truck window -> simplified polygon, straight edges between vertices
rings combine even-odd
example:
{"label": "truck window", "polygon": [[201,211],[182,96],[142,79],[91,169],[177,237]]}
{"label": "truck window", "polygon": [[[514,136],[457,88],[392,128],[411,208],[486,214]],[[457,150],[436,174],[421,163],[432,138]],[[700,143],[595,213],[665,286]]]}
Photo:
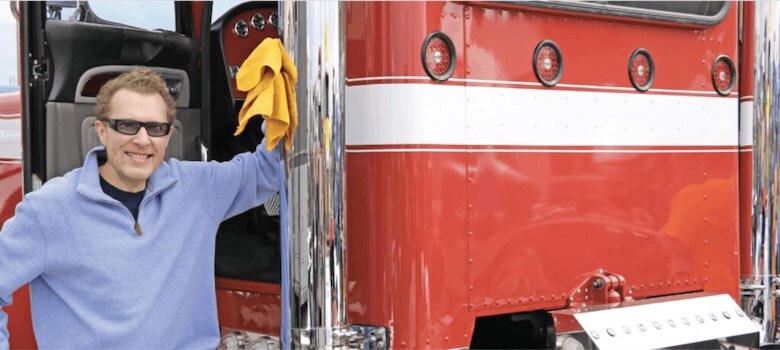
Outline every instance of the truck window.
{"label": "truck window", "polygon": [[[176,31],[174,2],[167,0],[122,1],[119,7],[115,1],[88,1],[86,4],[96,16],[102,20],[147,30],[161,30]],[[50,19],[69,20],[83,20],[78,11],[84,10],[74,6],[75,1],[48,1],[47,6]]]}
{"label": "truck window", "polygon": [[216,1],[212,3],[212,24],[214,23],[227,12],[235,7],[240,4],[244,2],[243,0],[219,0],[221,1]]}
{"label": "truck window", "polygon": [[560,10],[566,10],[587,13],[659,21],[687,24],[710,26],[717,24],[726,16],[729,8],[727,1],[584,1],[580,2],[550,1],[541,2],[537,1],[526,2],[518,1],[505,2],[523,6],[529,6]]}

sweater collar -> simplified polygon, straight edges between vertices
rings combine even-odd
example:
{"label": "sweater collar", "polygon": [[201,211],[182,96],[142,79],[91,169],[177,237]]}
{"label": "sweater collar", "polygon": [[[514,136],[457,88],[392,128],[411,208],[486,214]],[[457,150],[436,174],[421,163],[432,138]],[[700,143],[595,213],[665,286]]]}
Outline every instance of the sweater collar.
{"label": "sweater collar", "polygon": [[[99,178],[98,154],[102,154],[105,158],[105,146],[97,146],[90,151],[86,157],[78,182],[77,191],[87,197],[96,200],[110,198],[103,191],[100,185]],[[170,170],[167,161],[163,161],[157,169],[153,173],[147,184],[145,197],[151,197],[173,185],[177,180],[170,175]]]}

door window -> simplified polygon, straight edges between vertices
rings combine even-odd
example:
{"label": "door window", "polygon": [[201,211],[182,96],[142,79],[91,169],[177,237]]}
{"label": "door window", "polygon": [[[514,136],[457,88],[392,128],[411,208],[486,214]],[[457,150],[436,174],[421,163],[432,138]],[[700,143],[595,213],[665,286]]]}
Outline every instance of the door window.
{"label": "door window", "polygon": [[[176,31],[174,2],[167,0],[122,1],[118,3],[114,1],[99,0],[86,2],[81,6],[75,6],[76,1],[47,1],[47,13],[49,18],[53,19],[101,23],[100,20],[148,30]],[[95,20],[85,12],[91,11],[92,15],[97,16],[98,20]]]}

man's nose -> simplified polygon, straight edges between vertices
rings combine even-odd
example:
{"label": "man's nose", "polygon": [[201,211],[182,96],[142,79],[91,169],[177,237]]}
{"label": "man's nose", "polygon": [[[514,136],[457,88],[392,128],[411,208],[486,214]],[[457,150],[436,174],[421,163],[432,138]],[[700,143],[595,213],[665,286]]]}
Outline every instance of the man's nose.
{"label": "man's nose", "polygon": [[151,138],[148,134],[146,128],[142,126],[139,130],[138,133],[135,134],[133,138],[133,142],[139,145],[147,145],[151,143]]}

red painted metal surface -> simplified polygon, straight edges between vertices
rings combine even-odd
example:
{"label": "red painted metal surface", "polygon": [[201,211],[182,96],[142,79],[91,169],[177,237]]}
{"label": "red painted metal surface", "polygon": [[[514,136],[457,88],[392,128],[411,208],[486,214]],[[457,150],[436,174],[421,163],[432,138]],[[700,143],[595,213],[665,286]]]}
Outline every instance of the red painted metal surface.
{"label": "red painted metal surface", "polygon": [[15,93],[6,93],[0,94],[0,114],[4,115],[3,119],[20,119],[21,107],[21,95],[17,92]]}
{"label": "red painted metal surface", "polygon": [[[30,307],[29,287],[25,285],[24,287],[16,291],[13,296],[13,305],[2,309],[9,315],[8,330],[11,335],[9,343],[10,347],[14,349],[26,349],[37,348],[33,332]],[[0,163],[0,222],[4,222],[8,219],[13,216],[17,203],[21,202],[22,192],[22,168],[21,163],[18,159],[19,163]]]}
{"label": "red painted metal surface", "polygon": [[752,177],[753,155],[752,147],[742,149],[739,155],[739,184],[740,248],[739,252],[740,260],[740,276],[743,277],[753,276],[752,270],[753,264],[751,259],[752,243],[752,224],[751,220],[752,216],[752,191],[753,181]]}
{"label": "red painted metal surface", "polygon": [[347,197],[348,209],[347,239],[348,319],[349,323],[387,325],[391,329],[392,345],[397,348],[439,348],[467,346],[473,330],[474,316],[467,312],[467,261],[467,223],[465,175],[466,153],[415,153],[347,154]]}
{"label": "red painted metal surface", "polygon": [[439,30],[447,34],[454,43],[456,55],[456,68],[452,78],[465,78],[463,54],[463,37],[462,6],[454,3],[436,2],[355,2],[346,2],[347,39],[346,72],[348,79],[365,77],[402,76],[426,76],[422,63],[421,53],[423,41],[428,33]]}
{"label": "red painted metal surface", "polygon": [[475,310],[508,308],[528,309],[564,307],[569,291],[583,279],[583,274],[600,268],[625,276],[627,289],[635,297],[647,297],[703,289],[715,289],[737,296],[737,173],[737,152],[725,153],[660,153],[652,154],[512,153],[478,154],[469,157],[469,209],[469,304]]}
{"label": "red painted metal surface", "polygon": [[[14,293],[12,305],[2,309],[9,315],[8,328],[10,335],[9,344],[11,348],[21,348],[28,349],[37,347],[34,337],[31,320],[29,288],[25,286]],[[16,206],[21,201],[22,193],[22,168],[21,159],[0,159],[0,223],[4,223],[8,219],[13,216]],[[21,121],[21,97],[19,92],[0,94],[0,119],[7,121]],[[21,148],[21,143],[17,146]]]}
{"label": "red painted metal surface", "polygon": [[[373,145],[347,148],[347,274],[350,323],[389,325],[394,348],[442,348],[468,346],[475,317],[565,307],[567,294],[591,272],[600,268],[626,277],[625,289],[635,299],[701,290],[726,292],[738,297],[738,147],[703,153],[695,147],[667,153],[650,145],[633,154],[630,147],[605,147],[593,152],[489,152],[490,145],[471,154],[467,145],[455,145],[441,151],[382,152],[382,148],[402,149],[409,145]],[[704,28],[575,15],[516,7],[496,8],[441,2],[353,3],[347,4],[347,77],[349,86],[386,83],[438,84],[414,78],[425,77],[420,58],[421,42],[430,31],[441,30],[453,39],[458,62],[453,79],[441,85],[507,86],[506,82],[536,82],[531,61],[534,48],[543,39],[555,40],[564,56],[564,74],[556,89],[635,93],[628,78],[628,58],[635,49],[644,48],[654,56],[656,79],[648,94],[715,97],[710,76],[713,59],[722,54],[737,58],[736,5],[718,26]],[[548,89],[540,85],[522,88]]]}
{"label": "red painted metal surface", "polygon": [[740,99],[745,100],[752,101],[754,92],[754,78],[753,74],[755,49],[755,41],[751,39],[755,37],[755,18],[754,16],[755,6],[753,2],[745,1],[742,5],[743,20],[742,21],[742,47],[738,70],[738,74],[740,75],[739,82]]}
{"label": "red painted metal surface", "polygon": [[[531,59],[535,46],[542,40],[554,40],[560,48],[564,61],[564,71],[559,84],[574,84],[590,86],[632,87],[628,74],[629,57],[634,50],[642,48],[652,54],[656,75],[650,93],[655,89],[698,90],[713,91],[710,75],[712,64],[717,56],[725,54],[734,59],[737,53],[737,41],[736,28],[737,15],[736,6],[732,6],[728,15],[720,25],[707,30],[694,30],[668,25],[639,25],[634,22],[617,22],[608,18],[581,18],[537,11],[504,10],[481,7],[466,7],[466,13],[472,13],[466,21],[467,63],[471,72],[466,76],[471,79],[496,79],[514,81],[536,81],[532,70]],[[604,45],[604,40],[608,40],[609,45]]]}
{"label": "red painted metal surface", "polygon": [[280,285],[223,278],[216,278],[216,292],[219,323],[221,327],[226,328],[239,329],[259,333],[279,336],[281,315],[280,310]]}
{"label": "red painted metal surface", "polygon": [[[592,18],[546,11],[519,6],[511,10],[480,6],[463,6],[453,3],[431,2],[367,3],[351,2],[347,4],[347,78],[352,79],[366,77],[397,77],[426,76],[421,64],[420,51],[425,35],[438,29],[450,36],[455,45],[457,64],[453,78],[460,78],[536,82],[532,67],[532,55],[537,44],[544,39],[554,40],[560,48],[564,61],[564,72],[559,84],[573,84],[604,87],[631,87],[628,74],[628,59],[636,48],[644,48],[653,56],[657,76],[650,93],[655,89],[670,89],[700,91],[713,91],[710,72],[714,59],[724,53],[733,59],[737,58],[737,5],[732,5],[726,18],[716,27],[701,29],[694,29],[670,25],[642,25],[630,20],[617,21],[612,18]],[[605,38],[609,38],[609,45],[604,45]],[[398,24],[403,17],[403,25]],[[392,30],[393,35],[385,35]]]}
{"label": "red painted metal surface", "polygon": [[[695,154],[627,154],[609,157],[578,154],[532,154],[512,155],[449,153],[387,153],[348,154],[347,163],[349,311],[350,322],[393,325],[394,347],[425,347],[464,346],[475,316],[565,307],[569,290],[580,282],[586,273],[600,267],[625,275],[630,295],[638,298],[699,290],[737,293],[737,264],[736,153],[727,153],[703,156]],[[464,162],[474,157],[480,166],[467,196]],[[679,170],[659,172],[673,167]]]}
{"label": "red painted metal surface", "polygon": [[8,329],[10,336],[9,343],[10,349],[33,349],[37,348],[33,329],[31,316],[29,287],[26,285],[14,293],[12,305],[3,309],[9,316]]}
{"label": "red painted metal surface", "polygon": [[191,2],[191,6],[193,29],[193,35],[196,40],[201,40],[201,34],[203,23],[202,13],[204,5],[203,1],[195,0]]}

